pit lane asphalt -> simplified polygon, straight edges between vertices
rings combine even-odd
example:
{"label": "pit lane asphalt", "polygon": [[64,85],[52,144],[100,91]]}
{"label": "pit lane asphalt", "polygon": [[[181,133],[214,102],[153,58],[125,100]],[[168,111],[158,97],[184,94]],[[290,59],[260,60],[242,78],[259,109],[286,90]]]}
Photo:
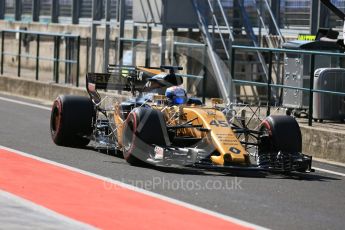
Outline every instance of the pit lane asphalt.
{"label": "pit lane asphalt", "polygon": [[[342,229],[345,224],[345,201],[344,196],[345,186],[344,177],[327,173],[319,172],[308,174],[295,174],[291,176],[270,175],[252,172],[246,173],[242,172],[220,173],[197,170],[181,170],[133,167],[128,165],[123,158],[98,152],[92,149],[80,149],[61,147],[54,145],[50,138],[49,127],[50,111],[17,104],[0,100],[0,145],[11,148],[77,168],[127,183],[186,202],[268,228],[277,229]],[[317,162],[317,167],[336,171],[345,174],[345,168]],[[36,104],[40,103],[31,100],[1,95],[0,96]]]}

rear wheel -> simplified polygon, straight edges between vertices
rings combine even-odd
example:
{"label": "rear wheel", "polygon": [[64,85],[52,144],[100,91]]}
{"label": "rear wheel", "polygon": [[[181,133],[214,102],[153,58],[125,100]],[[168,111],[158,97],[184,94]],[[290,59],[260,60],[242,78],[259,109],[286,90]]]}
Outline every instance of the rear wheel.
{"label": "rear wheel", "polygon": [[63,95],[57,97],[53,104],[51,113],[50,126],[51,137],[55,144],[63,146],[71,146],[82,147],[87,145],[91,141],[86,137],[92,135],[92,124],[94,117],[94,109],[92,101],[87,97],[76,96],[68,95]]}

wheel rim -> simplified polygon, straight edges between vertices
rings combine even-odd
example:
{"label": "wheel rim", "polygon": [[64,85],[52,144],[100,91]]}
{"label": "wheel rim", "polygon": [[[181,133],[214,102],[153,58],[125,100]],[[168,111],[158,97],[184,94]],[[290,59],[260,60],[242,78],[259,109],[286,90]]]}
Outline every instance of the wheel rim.
{"label": "wheel rim", "polygon": [[136,120],[134,115],[130,114],[127,119],[126,125],[124,130],[123,139],[123,155],[125,159],[128,159],[131,155],[135,146],[134,147],[134,142],[136,137],[135,133],[136,129]]}
{"label": "wheel rim", "polygon": [[271,152],[274,147],[272,141],[272,132],[271,127],[267,120],[264,120],[262,123],[261,128],[260,126],[260,131],[266,134],[268,134],[269,138],[269,143],[265,143],[265,145],[262,144],[262,142],[259,146],[259,149],[261,149],[260,153],[263,149],[264,152]]}
{"label": "wheel rim", "polygon": [[51,125],[51,131],[54,136],[58,131],[60,129],[61,121],[61,114],[58,102],[55,102],[52,114]]}

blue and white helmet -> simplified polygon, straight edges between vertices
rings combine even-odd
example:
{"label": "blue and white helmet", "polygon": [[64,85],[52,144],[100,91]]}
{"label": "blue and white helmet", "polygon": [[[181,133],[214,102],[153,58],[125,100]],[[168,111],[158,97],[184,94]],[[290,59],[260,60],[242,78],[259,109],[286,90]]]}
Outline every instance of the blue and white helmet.
{"label": "blue and white helmet", "polygon": [[174,105],[178,105],[185,104],[187,101],[187,94],[185,90],[181,87],[177,86],[172,86],[167,89],[165,95],[167,97],[169,104]]}

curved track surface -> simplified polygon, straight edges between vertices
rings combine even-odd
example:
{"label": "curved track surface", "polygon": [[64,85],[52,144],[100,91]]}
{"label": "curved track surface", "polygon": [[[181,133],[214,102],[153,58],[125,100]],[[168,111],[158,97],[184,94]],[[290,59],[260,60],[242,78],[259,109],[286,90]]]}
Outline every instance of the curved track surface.
{"label": "curved track surface", "polygon": [[[49,106],[35,107],[24,103],[40,104],[36,101],[0,95],[0,145],[27,153],[113,179],[129,184],[182,201],[265,227],[275,229],[342,229],[345,224],[345,202],[343,198],[345,189],[345,167],[337,166],[321,163],[314,163],[315,167],[321,169],[312,174],[293,174],[289,176],[273,175],[249,172],[236,172],[222,173],[199,170],[183,170],[155,168],[143,168],[130,166],[120,157],[109,154],[97,152],[91,148],[77,149],[56,146],[52,143],[49,132],[49,123],[50,115]],[[23,105],[5,99],[23,101]]]}

